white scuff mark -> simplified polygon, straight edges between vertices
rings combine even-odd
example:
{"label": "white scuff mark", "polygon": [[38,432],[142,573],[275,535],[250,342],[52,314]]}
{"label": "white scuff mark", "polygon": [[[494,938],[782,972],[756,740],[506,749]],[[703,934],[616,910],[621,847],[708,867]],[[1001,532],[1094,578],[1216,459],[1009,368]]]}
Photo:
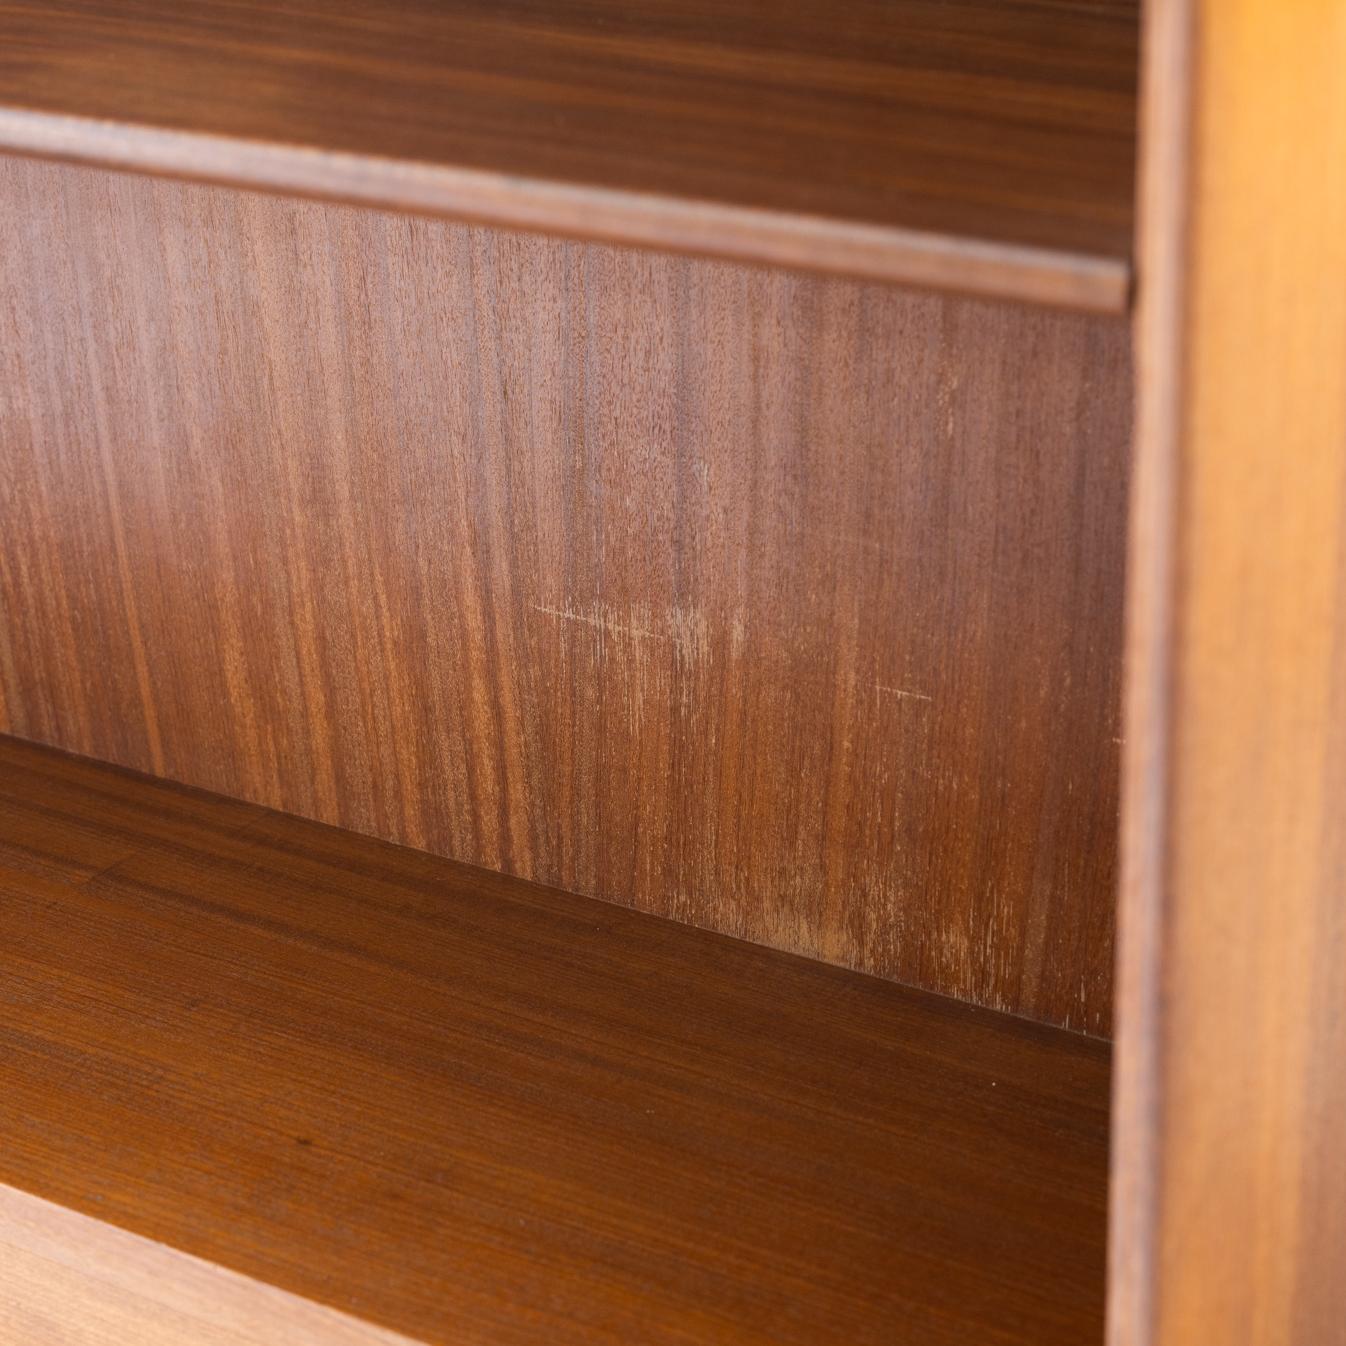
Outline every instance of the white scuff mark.
{"label": "white scuff mark", "polygon": [[933,697],[921,692],[875,683],[876,692],[892,695],[902,699],[916,700],[929,703],[933,703]]}
{"label": "white scuff mark", "polygon": [[684,662],[691,665],[703,662],[709,657],[709,633],[707,623],[701,611],[695,607],[674,607],[670,612],[667,619],[678,656]]}
{"label": "white scuff mark", "polygon": [[613,614],[596,604],[590,612],[579,611],[572,608],[557,608],[546,605],[534,604],[532,609],[561,621],[582,624],[592,628],[604,635],[610,635],[632,639],[669,640],[668,636],[643,627],[619,621]]}

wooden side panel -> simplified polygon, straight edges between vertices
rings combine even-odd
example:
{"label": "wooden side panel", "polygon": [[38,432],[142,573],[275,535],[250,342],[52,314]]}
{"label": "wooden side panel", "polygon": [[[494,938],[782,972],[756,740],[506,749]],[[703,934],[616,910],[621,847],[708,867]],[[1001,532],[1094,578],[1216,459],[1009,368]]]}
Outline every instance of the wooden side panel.
{"label": "wooden side panel", "polygon": [[10,732],[469,861],[1092,1032],[1108,1031],[1129,383],[1127,334],[1121,323],[495,232],[11,159],[0,166],[3,461],[0,465],[0,724]]}
{"label": "wooden side panel", "polygon": [[1339,1346],[1346,1341],[1346,79],[1346,4],[1271,5],[1253,0],[1175,1],[1152,6],[1149,54],[1139,380],[1142,393],[1132,570],[1118,1085],[1115,1103],[1111,1339],[1115,1346]]}

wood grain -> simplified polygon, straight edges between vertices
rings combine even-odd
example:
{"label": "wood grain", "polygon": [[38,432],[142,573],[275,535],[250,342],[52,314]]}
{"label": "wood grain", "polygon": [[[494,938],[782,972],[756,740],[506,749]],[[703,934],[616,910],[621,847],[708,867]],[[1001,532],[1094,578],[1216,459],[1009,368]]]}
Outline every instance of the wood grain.
{"label": "wood grain", "polygon": [[[773,1346],[1089,1342],[1102,1334],[1108,1047],[1096,1041],[273,813],[240,822],[238,808],[9,740],[0,746],[0,1182],[339,1311],[432,1343],[758,1343]],[[107,1276],[124,1285],[140,1263],[132,1248]],[[201,1315],[218,1291],[189,1267]],[[166,1309],[185,1295],[165,1286]]]}
{"label": "wood grain", "polygon": [[412,1346],[411,1339],[354,1318],[31,1195],[0,1185],[0,1336],[8,1346],[278,1346]]}
{"label": "wood grain", "polygon": [[1110,1337],[1115,1346],[1339,1346],[1346,1341],[1346,608],[1346,93],[1346,6],[1221,2],[1155,5],[1148,42],[1139,383],[1141,395],[1132,573],[1118,1076],[1115,1121]]}
{"label": "wood grain", "polygon": [[1094,1032],[1109,1028],[1128,396],[1126,331],[1115,322],[948,300],[23,161],[0,168],[5,461],[0,466],[0,729],[461,859]]}
{"label": "wood grain", "polygon": [[501,0],[271,0],[27,2],[0,2],[0,147],[186,176],[451,214],[466,219],[1116,311],[1126,305],[1132,212],[1137,24],[1136,0],[870,0],[725,3]]}

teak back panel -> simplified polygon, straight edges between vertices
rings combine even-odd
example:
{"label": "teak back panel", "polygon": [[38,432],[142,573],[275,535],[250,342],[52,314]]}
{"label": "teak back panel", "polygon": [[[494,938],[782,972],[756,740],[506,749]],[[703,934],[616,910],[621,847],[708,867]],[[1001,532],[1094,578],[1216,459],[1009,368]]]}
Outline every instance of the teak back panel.
{"label": "teak back panel", "polygon": [[1123,554],[1130,397],[1127,334],[1121,321],[1038,311],[17,160],[0,161],[3,464],[0,468],[0,729],[451,856],[1096,1033],[1109,1030]]}

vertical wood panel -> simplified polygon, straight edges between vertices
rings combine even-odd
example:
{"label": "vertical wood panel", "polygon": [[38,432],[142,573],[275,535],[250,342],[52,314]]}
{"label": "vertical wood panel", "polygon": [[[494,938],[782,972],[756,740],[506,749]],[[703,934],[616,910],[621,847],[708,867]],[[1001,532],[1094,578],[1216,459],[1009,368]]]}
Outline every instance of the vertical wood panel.
{"label": "vertical wood panel", "polygon": [[1077,1028],[1108,1031],[1128,404],[1127,335],[1119,323],[12,160],[0,166],[4,419],[0,688],[8,731],[326,821]]}
{"label": "vertical wood panel", "polygon": [[1335,3],[1270,5],[1248,0],[1176,0],[1151,7],[1139,330],[1141,407],[1132,570],[1118,1083],[1115,1101],[1111,1337],[1116,1346],[1337,1346],[1346,1341],[1346,552],[1346,5]]}

